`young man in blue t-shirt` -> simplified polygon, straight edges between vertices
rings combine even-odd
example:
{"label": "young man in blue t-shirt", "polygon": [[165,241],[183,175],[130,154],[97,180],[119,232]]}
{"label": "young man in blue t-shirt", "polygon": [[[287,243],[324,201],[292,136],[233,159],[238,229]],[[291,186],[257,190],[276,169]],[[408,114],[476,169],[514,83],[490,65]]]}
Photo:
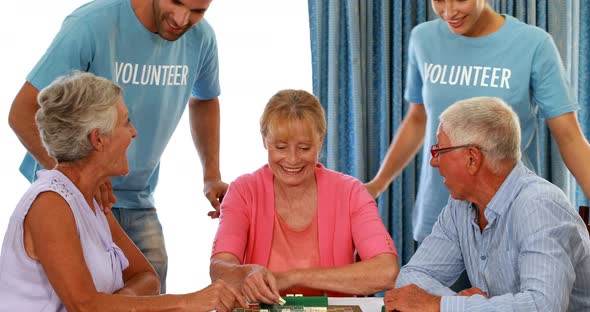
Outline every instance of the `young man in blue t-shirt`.
{"label": "young man in blue t-shirt", "polygon": [[150,261],[160,276],[164,293],[167,268],[167,258],[161,226],[155,208],[153,195],[157,182],[161,156],[188,102],[191,127],[195,145],[202,163],[204,175],[204,192],[214,209],[209,215],[217,218],[219,202],[228,186],[222,181],[219,166],[219,88],[217,46],[214,31],[203,17],[212,0],[103,0],[88,3],[77,9],[65,19],[60,30],[44,55],[29,74],[25,83],[17,95],[10,110],[9,123],[28,152],[19,170],[31,181],[35,180],[35,172],[43,168],[53,168],[57,163],[42,146],[34,118],[39,106],[36,98],[40,90],[57,78],[74,70],[91,72],[114,81],[124,89],[123,97],[138,135],[127,151],[130,169],[129,175],[104,182],[96,192],[97,203],[106,211],[111,209],[125,231]]}

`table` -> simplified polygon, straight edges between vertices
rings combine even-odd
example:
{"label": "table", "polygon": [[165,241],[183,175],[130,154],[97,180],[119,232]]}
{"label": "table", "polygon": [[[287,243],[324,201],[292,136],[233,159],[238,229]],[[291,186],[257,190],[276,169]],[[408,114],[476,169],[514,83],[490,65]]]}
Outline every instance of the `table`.
{"label": "table", "polygon": [[[328,297],[328,303],[329,307],[333,307],[342,306],[350,307],[359,306],[354,308],[354,311],[357,311],[359,307],[363,312],[381,312],[383,304],[383,298],[379,297]],[[259,311],[259,308],[254,308],[251,310],[246,311]],[[245,309],[237,309],[233,311],[242,311]]]}
{"label": "table", "polygon": [[383,302],[383,298],[379,297],[328,297],[328,305],[358,305],[363,312],[380,312],[384,303]]}

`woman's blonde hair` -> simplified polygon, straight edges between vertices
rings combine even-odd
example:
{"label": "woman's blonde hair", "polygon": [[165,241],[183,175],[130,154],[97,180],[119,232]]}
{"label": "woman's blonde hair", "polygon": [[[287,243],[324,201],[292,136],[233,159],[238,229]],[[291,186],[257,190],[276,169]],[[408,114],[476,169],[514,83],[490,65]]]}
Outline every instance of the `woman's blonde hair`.
{"label": "woman's blonde hair", "polygon": [[278,92],[270,98],[265,108],[260,120],[260,132],[265,139],[271,133],[282,136],[290,121],[296,120],[303,121],[308,125],[312,127],[313,132],[317,135],[320,140],[324,137],[326,130],[326,125],[325,112],[318,99],[307,91],[301,90],[286,89]]}

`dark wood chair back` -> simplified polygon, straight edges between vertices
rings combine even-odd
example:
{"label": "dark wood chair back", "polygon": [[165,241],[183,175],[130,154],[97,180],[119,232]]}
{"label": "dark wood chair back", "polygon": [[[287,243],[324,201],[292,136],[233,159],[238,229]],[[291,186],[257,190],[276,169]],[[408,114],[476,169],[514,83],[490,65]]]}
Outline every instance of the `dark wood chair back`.
{"label": "dark wood chair back", "polygon": [[587,228],[590,235],[589,215],[590,213],[590,209],[588,206],[580,206],[579,209],[579,213]]}

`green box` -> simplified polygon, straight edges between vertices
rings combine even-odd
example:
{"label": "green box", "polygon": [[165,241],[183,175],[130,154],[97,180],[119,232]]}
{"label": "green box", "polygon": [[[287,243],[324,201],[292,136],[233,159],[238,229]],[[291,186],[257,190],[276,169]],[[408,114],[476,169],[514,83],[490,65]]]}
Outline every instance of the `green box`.
{"label": "green box", "polygon": [[[286,301],[285,306],[292,306],[313,307],[328,307],[328,296],[286,296],[282,298]],[[267,309],[271,310],[274,307],[280,307],[280,305],[270,305],[262,303],[260,305],[260,309]]]}

